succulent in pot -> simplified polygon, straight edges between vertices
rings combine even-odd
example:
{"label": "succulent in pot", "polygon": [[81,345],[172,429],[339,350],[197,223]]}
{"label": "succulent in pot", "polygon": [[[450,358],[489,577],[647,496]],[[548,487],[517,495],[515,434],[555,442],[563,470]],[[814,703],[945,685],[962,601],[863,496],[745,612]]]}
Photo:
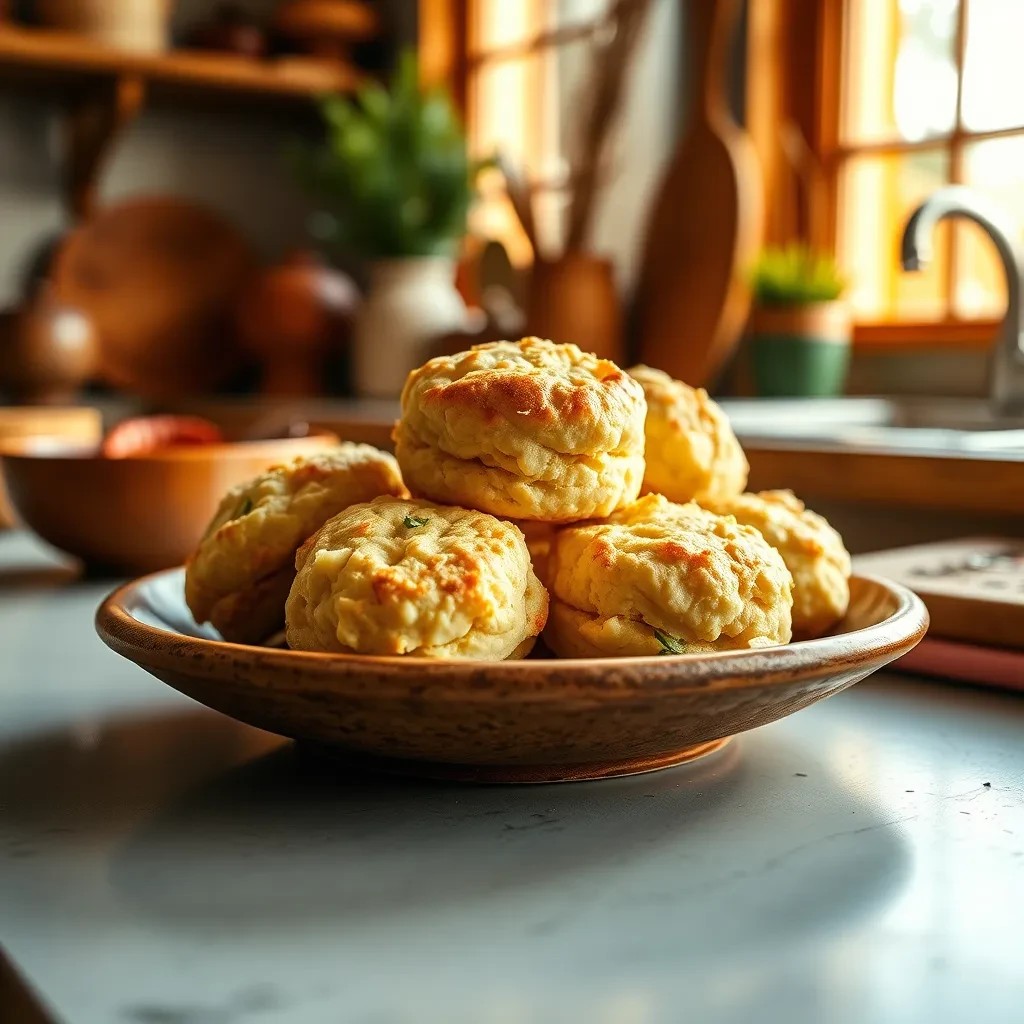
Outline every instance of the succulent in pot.
{"label": "succulent in pot", "polygon": [[751,280],[754,304],[750,322],[750,351],[755,386],[759,395],[767,397],[790,396],[830,396],[842,393],[849,362],[851,327],[849,308],[842,298],[847,283],[831,256],[801,243],[786,246],[765,249],[753,269]]}

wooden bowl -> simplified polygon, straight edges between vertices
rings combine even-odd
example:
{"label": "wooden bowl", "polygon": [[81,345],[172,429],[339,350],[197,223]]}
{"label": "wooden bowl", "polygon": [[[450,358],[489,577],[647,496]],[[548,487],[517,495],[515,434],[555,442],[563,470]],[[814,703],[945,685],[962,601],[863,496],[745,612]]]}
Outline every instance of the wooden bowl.
{"label": "wooden bowl", "polygon": [[388,771],[487,782],[536,782],[596,778],[648,771],[677,764],[717,749],[732,735],[772,722],[849,686],[913,648],[927,631],[928,615],[920,599],[901,585],[865,576],[852,579],[850,611],[832,636],[782,647],[700,656],[567,660],[535,658],[501,663],[324,654],[227,644],[212,629],[196,626],[184,602],[182,568],[148,576],[118,588],[100,605],[95,625],[106,645],[181,692],[240,721],[308,743],[331,754]]}
{"label": "wooden bowl", "polygon": [[[43,435],[86,444],[98,444],[102,433],[102,418],[98,409],[82,406],[41,407],[37,406],[17,406],[13,407],[0,407],[0,449],[5,444],[34,436]],[[16,518],[5,489],[2,473],[0,476],[0,530],[15,526]]]}
{"label": "wooden bowl", "polygon": [[157,453],[116,459],[99,457],[96,445],[78,445],[56,438],[17,439],[0,445],[0,457],[11,502],[23,523],[55,547],[84,561],[90,568],[126,576],[180,564],[194,549],[223,494],[231,487],[280,462],[332,446],[338,439],[327,432],[313,436],[164,449]]}

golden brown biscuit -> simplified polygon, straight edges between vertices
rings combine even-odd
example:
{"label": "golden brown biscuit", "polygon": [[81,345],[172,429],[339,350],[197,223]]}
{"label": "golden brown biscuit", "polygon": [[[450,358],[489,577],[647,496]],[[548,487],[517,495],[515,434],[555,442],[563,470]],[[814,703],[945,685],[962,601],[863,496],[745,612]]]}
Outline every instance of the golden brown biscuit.
{"label": "golden brown biscuit", "polygon": [[649,495],[602,522],[565,527],[557,532],[552,546],[549,577],[552,599],[545,641],[559,655],[577,657],[636,656],[738,649],[787,643],[791,632],[792,578],[781,557],[756,530],[692,506],[676,506],[659,495]]}
{"label": "golden brown biscuit", "polygon": [[749,468],[746,458],[725,414],[703,389],[694,389],[658,370],[640,364],[628,372],[643,386],[647,403],[644,493],[661,493],[674,502],[726,497],[742,492],[746,485]]}
{"label": "golden brown biscuit", "polygon": [[548,523],[525,520],[512,521],[523,534],[531,557],[531,561],[535,572],[542,583],[546,583],[551,544],[556,527]]}
{"label": "golden brown biscuit", "polygon": [[434,359],[409,375],[402,396],[402,414],[395,431],[396,455],[413,493],[515,519],[563,522],[605,515],[636,498],[642,481],[645,407],[642,388],[613,363],[582,352],[575,346],[527,338],[477,346],[466,352]]}
{"label": "golden brown biscuit", "polygon": [[351,507],[331,520],[301,548],[296,558],[297,574],[286,604],[286,638],[294,649],[351,653],[502,660],[526,655],[547,619],[548,594],[533,572],[525,541],[519,529],[486,513],[425,502],[384,498]]}
{"label": "golden brown biscuit", "polygon": [[824,518],[810,510],[788,490],[776,490],[742,494],[731,498],[705,503],[712,511],[734,516],[739,522],[758,529],[770,544],[780,552],[794,579],[793,608],[793,632],[799,638],[811,638],[822,635],[845,615],[849,602],[849,583],[851,560],[840,536]]}
{"label": "golden brown biscuit", "polygon": [[211,622],[228,641],[259,643],[284,624],[284,602],[294,576],[295,550],[331,516],[352,504],[384,494],[402,496],[406,493],[395,458],[368,445],[345,443],[335,448],[274,467],[247,483],[233,487],[223,499],[197,549],[186,565],[185,599],[197,622]]}

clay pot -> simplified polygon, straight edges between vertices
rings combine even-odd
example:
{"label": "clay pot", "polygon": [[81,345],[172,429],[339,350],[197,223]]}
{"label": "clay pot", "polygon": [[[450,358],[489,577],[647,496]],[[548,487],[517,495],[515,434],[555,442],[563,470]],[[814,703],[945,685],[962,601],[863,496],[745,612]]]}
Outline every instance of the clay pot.
{"label": "clay pot", "polygon": [[851,314],[845,302],[837,301],[788,306],[759,306],[754,309],[750,325],[750,351],[757,394],[762,397],[832,397],[843,393],[849,363],[851,342]]}
{"label": "clay pot", "polygon": [[262,392],[274,395],[310,395],[323,393],[324,363],[329,354],[347,346],[353,314],[359,303],[359,291],[350,277],[320,262],[314,253],[298,251],[288,255],[282,263],[260,272],[242,292],[236,309],[235,322],[239,344],[262,365]]}
{"label": "clay pot", "polygon": [[116,48],[141,52],[159,52],[167,49],[169,44],[169,25],[174,0],[39,0],[39,15],[44,24],[51,27],[81,34],[97,42]]}
{"label": "clay pot", "polygon": [[374,9],[364,0],[284,0],[275,11],[272,21],[273,31],[295,50],[331,60],[346,60],[353,44],[373,38],[379,32],[379,19]]}
{"label": "clay pot", "polygon": [[621,306],[614,279],[614,270],[610,261],[574,251],[553,262],[538,260],[534,265],[530,282],[526,317],[527,333],[559,343],[576,343],[582,350],[619,362],[624,356],[623,320]]}
{"label": "clay pot", "polygon": [[83,313],[56,300],[46,287],[36,297],[21,307],[0,313],[0,385],[15,401],[27,404],[60,404],[69,402],[96,371],[98,364],[98,344],[92,324]]}

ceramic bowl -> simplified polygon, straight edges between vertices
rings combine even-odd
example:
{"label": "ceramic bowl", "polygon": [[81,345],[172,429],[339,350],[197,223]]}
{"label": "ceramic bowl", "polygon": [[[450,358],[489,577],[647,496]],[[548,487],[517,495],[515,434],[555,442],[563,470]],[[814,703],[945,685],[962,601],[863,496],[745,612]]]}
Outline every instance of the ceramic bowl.
{"label": "ceramic bowl", "polygon": [[700,656],[564,660],[539,657],[501,663],[323,654],[224,643],[212,629],[196,626],[183,600],[183,569],[148,576],[113,591],[97,612],[97,629],[105,644],[177,690],[242,722],[307,743],[321,751],[380,769],[427,776],[490,782],[533,782],[605,777],[669,767],[716,749],[733,735],[779,719],[843,689],[912,649],[925,633],[929,617],[920,599],[900,585],[867,576],[852,579],[850,611],[832,636],[780,647]]}
{"label": "ceramic bowl", "polygon": [[278,463],[337,444],[335,435],[324,433],[313,436],[171,448],[150,454],[116,459],[99,457],[96,445],[82,445],[51,437],[28,438],[0,443],[0,461],[11,502],[22,522],[51,545],[84,561],[91,569],[119,575],[132,575],[181,564],[195,547],[223,494],[231,487]]}
{"label": "ceramic bowl", "polygon": [[[102,420],[99,410],[83,406],[15,406],[11,407],[0,407],[0,448],[6,443],[34,436],[45,435],[82,443],[95,444],[99,442],[102,432]],[[9,502],[1,474],[0,477],[0,530],[15,525],[16,518]]]}

